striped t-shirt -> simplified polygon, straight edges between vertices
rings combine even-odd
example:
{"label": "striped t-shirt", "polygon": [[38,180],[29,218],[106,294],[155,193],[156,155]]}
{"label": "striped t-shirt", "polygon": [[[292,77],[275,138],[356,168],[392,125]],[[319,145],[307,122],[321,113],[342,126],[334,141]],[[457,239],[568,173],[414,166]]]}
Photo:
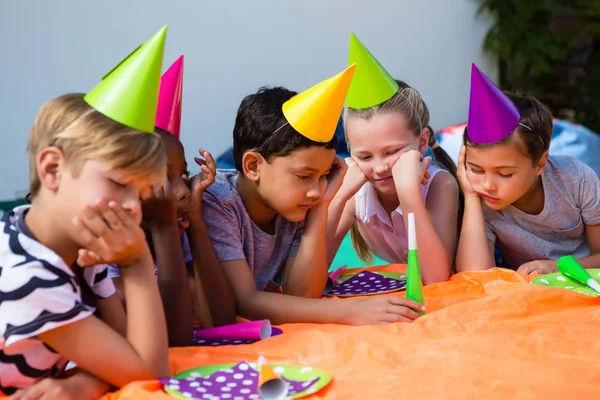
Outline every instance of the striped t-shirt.
{"label": "striped t-shirt", "polygon": [[94,314],[98,299],[109,297],[115,290],[112,280],[108,278],[106,265],[83,268],[83,280],[76,276],[60,256],[36,240],[25,224],[24,217],[30,206],[26,205],[4,213],[0,219],[0,391],[9,395],[18,389],[28,387],[43,378],[57,375],[63,370],[67,362],[64,358],[42,342],[37,335],[61,326],[75,322]]}

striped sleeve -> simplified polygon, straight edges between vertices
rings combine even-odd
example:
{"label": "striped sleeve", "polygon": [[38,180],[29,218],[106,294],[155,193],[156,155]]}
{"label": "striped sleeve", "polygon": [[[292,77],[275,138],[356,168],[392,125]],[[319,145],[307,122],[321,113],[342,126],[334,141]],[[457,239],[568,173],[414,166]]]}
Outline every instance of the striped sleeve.
{"label": "striped sleeve", "polygon": [[22,340],[32,338],[42,333],[80,320],[92,314],[93,309],[85,306],[75,281],[67,272],[42,260],[32,260],[17,266],[4,269],[0,275],[0,330],[7,347]]}
{"label": "striped sleeve", "polygon": [[109,273],[110,265],[104,264],[101,265],[97,265],[93,267],[89,267],[84,270],[84,276],[96,295],[100,298],[106,298],[114,294],[116,291],[112,278]]}
{"label": "striped sleeve", "polygon": [[107,273],[109,278],[119,278],[120,276],[120,271],[118,265],[114,264],[107,264]]}

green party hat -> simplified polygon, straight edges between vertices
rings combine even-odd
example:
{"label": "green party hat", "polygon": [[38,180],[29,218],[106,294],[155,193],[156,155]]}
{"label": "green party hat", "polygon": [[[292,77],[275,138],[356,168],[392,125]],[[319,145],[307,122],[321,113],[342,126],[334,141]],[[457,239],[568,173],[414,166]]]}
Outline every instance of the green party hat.
{"label": "green party hat", "polygon": [[367,49],[351,31],[350,38],[348,65],[356,64],[356,70],[346,100],[346,105],[351,108],[360,109],[369,108],[380,104],[391,98],[398,90],[398,84],[371,53]]}
{"label": "green party hat", "polygon": [[103,77],[101,82],[84,97],[85,101],[102,114],[124,125],[149,133],[154,132],[154,124],[156,116],[164,48],[166,38],[167,28],[165,25],[145,43],[135,50],[107,74]]}

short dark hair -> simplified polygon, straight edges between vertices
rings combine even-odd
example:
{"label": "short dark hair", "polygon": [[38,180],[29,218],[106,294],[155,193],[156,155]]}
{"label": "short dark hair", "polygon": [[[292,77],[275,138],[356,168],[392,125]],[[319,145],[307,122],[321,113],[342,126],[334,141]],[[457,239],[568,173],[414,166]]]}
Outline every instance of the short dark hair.
{"label": "short dark hair", "polygon": [[553,118],[551,110],[545,105],[535,98],[527,93],[516,93],[504,92],[515,105],[521,114],[520,123],[514,132],[498,142],[486,144],[480,144],[472,142],[468,136],[468,127],[465,128],[463,138],[464,144],[476,148],[483,148],[505,143],[516,138],[522,144],[529,158],[535,163],[539,161],[542,156],[549,148],[553,130]]}
{"label": "short dark hair", "polygon": [[168,131],[164,129],[157,126],[154,127],[154,132],[158,134],[165,134],[172,135],[171,132]]}
{"label": "short dark hair", "polygon": [[255,151],[260,154],[269,162],[276,157],[284,157],[299,149],[315,146],[322,146],[328,149],[337,149],[337,136],[333,135],[332,139],[326,143],[315,142],[300,134],[287,123],[282,111],[282,105],[298,93],[281,87],[261,87],[257,93],[246,96],[242,101],[238,110],[233,131],[233,156],[235,167],[238,171],[242,171],[242,157],[248,151]]}

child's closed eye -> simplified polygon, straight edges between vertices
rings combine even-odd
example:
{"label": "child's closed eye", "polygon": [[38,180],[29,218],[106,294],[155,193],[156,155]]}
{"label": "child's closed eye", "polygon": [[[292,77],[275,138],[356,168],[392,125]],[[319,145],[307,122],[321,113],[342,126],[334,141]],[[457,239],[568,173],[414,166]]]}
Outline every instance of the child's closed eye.
{"label": "child's closed eye", "polygon": [[471,167],[469,168],[472,173],[480,175],[484,174],[484,172],[480,170],[477,170]]}
{"label": "child's closed eye", "polygon": [[127,186],[126,184],[119,182],[113,179],[110,179],[110,182],[115,186],[119,188],[126,188]]}

